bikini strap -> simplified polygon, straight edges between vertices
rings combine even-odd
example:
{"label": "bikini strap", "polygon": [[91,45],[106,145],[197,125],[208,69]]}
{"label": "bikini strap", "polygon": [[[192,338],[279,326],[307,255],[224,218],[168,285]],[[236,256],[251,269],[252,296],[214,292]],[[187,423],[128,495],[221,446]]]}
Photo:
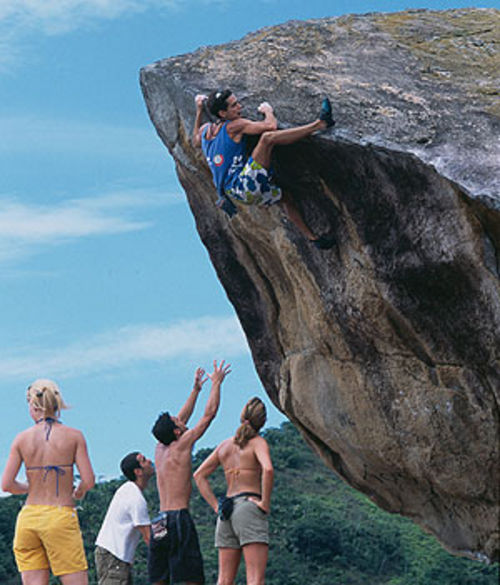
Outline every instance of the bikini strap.
{"label": "bikini strap", "polygon": [[44,417],[36,421],[36,425],[37,424],[44,421],[47,423],[46,432],[46,441],[48,441],[54,423],[59,422],[58,420],[52,417]]}
{"label": "bikini strap", "polygon": [[59,494],[59,476],[65,475],[65,471],[62,467],[73,467],[73,464],[63,464],[59,465],[35,466],[30,467],[26,467],[26,470],[44,470],[43,481],[46,481],[47,476],[50,471],[54,471],[56,474],[56,496],[60,495]]}

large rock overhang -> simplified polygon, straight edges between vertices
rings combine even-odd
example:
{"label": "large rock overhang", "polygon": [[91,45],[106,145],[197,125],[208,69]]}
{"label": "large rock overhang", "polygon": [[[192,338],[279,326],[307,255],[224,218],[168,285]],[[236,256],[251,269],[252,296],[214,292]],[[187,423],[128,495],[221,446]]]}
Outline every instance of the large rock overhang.
{"label": "large rock overhang", "polygon": [[[274,403],[292,420],[323,459],[338,474],[385,509],[410,517],[435,535],[452,552],[486,560],[497,560],[499,547],[498,521],[499,287],[500,209],[498,165],[498,103],[493,76],[499,12],[492,10],[461,10],[437,13],[421,11],[289,23],[249,35],[241,41],[158,62],[141,70],[141,84],[152,121],[174,159],[201,237],[220,280],[241,321],[262,383]],[[243,208],[231,221],[214,206],[216,195],[206,163],[189,142],[194,118],[194,94],[228,86],[242,99],[249,117],[264,98],[272,103],[282,128],[307,122],[315,118],[323,94],[331,97],[338,121],[335,129],[291,146],[276,149],[275,164],[279,182],[291,192],[313,230],[334,234],[339,246],[330,252],[317,251],[304,240],[279,209]]]}

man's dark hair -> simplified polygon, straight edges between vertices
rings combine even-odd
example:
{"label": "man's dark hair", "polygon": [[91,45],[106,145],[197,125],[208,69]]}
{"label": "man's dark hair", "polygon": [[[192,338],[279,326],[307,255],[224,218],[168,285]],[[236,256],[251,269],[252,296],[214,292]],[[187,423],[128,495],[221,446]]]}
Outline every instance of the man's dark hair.
{"label": "man's dark hair", "polygon": [[228,89],[224,90],[217,90],[212,92],[209,96],[207,102],[207,106],[210,113],[215,116],[219,118],[219,111],[223,110],[223,111],[227,110],[228,105],[226,100],[232,95],[232,91]]}
{"label": "man's dark hair", "polygon": [[140,453],[138,452],[131,452],[123,458],[120,464],[120,467],[123,474],[128,480],[135,482],[137,478],[134,472],[134,470],[141,467],[141,466],[137,458]]}
{"label": "man's dark hair", "polygon": [[165,445],[169,445],[172,441],[176,439],[174,431],[178,427],[171,418],[168,412],[164,412],[159,416],[154,425],[152,429],[152,433],[159,442]]}

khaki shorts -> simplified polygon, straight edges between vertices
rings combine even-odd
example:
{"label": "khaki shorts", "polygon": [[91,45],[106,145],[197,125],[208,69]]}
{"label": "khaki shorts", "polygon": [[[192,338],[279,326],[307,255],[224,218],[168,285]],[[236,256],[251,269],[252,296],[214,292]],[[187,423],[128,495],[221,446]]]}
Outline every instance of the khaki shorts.
{"label": "khaki shorts", "polygon": [[247,544],[254,543],[269,543],[268,515],[246,496],[234,497],[233,511],[229,520],[222,520],[218,517],[215,534],[215,546],[219,548],[229,548],[238,549]]}
{"label": "khaki shorts", "polygon": [[98,585],[132,585],[132,569],[131,565],[114,556],[111,552],[101,547],[97,546],[95,550],[95,564],[98,581]]}
{"label": "khaki shorts", "polygon": [[18,514],[16,525],[13,548],[18,570],[22,572],[31,570],[50,569],[55,576],[70,574],[86,570],[88,567],[86,559],[76,510],[70,506],[25,505]]}

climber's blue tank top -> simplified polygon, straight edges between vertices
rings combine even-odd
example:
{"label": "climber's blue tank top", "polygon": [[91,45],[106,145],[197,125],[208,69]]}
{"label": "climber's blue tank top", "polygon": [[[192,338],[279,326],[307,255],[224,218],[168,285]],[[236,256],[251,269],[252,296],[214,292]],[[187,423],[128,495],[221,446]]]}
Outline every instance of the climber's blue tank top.
{"label": "climber's blue tank top", "polygon": [[231,139],[226,130],[227,121],[223,125],[215,137],[211,139],[206,139],[206,134],[208,126],[202,131],[202,149],[212,173],[214,182],[218,192],[230,188],[233,180],[242,170],[246,161],[246,140],[243,135],[241,142],[238,143]]}

